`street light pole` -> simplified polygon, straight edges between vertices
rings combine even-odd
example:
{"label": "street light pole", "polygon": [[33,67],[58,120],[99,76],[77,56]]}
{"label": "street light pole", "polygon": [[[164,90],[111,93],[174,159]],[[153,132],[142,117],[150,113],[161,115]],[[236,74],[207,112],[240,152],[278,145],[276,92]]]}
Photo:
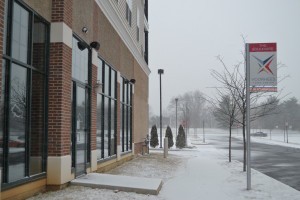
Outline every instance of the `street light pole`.
{"label": "street light pole", "polygon": [[175,98],[176,108],[176,132],[175,133],[177,139],[177,108],[178,98]]}
{"label": "street light pole", "polygon": [[287,121],[285,125],[286,127],[286,132],[287,142],[288,144],[288,123]]}
{"label": "street light pole", "polygon": [[162,87],[161,80],[161,75],[164,74],[164,70],[162,69],[158,69],[158,73],[160,77],[160,148],[162,148],[162,89],[161,85]]}
{"label": "street light pole", "polygon": [[203,119],[203,143],[205,143],[205,130],[204,129],[205,121]]}

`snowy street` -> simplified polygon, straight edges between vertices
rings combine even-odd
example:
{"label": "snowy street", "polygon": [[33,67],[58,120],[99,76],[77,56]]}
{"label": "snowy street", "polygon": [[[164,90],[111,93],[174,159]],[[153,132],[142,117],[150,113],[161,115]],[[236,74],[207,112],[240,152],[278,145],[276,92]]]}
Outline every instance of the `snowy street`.
{"label": "snowy street", "polygon": [[[278,181],[255,170],[252,170],[252,190],[246,191],[246,173],[242,171],[242,163],[235,160],[228,164],[226,149],[218,149],[210,143],[208,138],[208,145],[194,145],[193,149],[173,150],[169,151],[169,157],[165,160],[161,149],[150,150],[150,155],[139,156],[135,159],[124,164],[109,172],[111,174],[118,174],[132,176],[162,178],[164,183],[159,195],[155,196],[100,189],[94,189],[76,186],[72,186],[60,191],[41,194],[30,199],[110,199],[150,199],[148,200],[156,199],[161,200],[165,199],[176,200],[194,200],[198,199],[219,200],[217,199],[228,200],[257,199],[265,200],[268,199],[280,200],[285,199],[293,200],[300,199],[300,192]],[[191,137],[188,142],[193,143],[193,137]]]}

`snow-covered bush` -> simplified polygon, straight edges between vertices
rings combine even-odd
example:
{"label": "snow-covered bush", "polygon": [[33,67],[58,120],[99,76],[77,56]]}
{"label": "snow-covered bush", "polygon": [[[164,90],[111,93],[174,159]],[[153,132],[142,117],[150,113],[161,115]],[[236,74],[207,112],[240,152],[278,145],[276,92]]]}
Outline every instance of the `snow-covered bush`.
{"label": "snow-covered bush", "polygon": [[156,125],[153,125],[151,129],[151,134],[150,132],[151,137],[150,142],[150,146],[154,148],[157,146],[158,146],[158,138],[157,129]]}
{"label": "snow-covered bush", "polygon": [[171,128],[168,126],[167,127],[165,137],[169,138],[168,139],[168,148],[171,148],[174,144],[173,140],[173,136]]}
{"label": "snow-covered bush", "polygon": [[186,141],[185,136],[185,132],[182,125],[179,126],[179,130],[176,140],[176,146],[177,148],[181,148],[185,147]]}

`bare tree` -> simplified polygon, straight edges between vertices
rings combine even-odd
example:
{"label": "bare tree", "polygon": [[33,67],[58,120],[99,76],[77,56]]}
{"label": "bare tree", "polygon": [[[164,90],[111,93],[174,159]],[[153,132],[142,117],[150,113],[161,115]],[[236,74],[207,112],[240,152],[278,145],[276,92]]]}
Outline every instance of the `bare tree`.
{"label": "bare tree", "polygon": [[195,128],[200,128],[200,123],[205,117],[206,110],[205,107],[206,103],[206,99],[204,98],[204,94],[197,90],[191,92],[187,92],[182,95],[172,98],[169,104],[168,109],[170,111],[174,111],[168,114],[174,113],[173,116],[174,118],[175,114],[175,106],[176,108],[175,98],[178,98],[177,108],[178,112],[178,119],[182,122],[178,124],[180,124],[185,125],[183,126],[197,129]]}
{"label": "bare tree", "polygon": [[236,101],[229,95],[225,95],[221,93],[219,93],[220,97],[219,100],[217,97],[214,111],[214,115],[216,119],[223,127],[227,127],[229,130],[229,162],[231,162],[231,147],[232,129],[235,123],[237,117],[238,111]]}
{"label": "bare tree", "polygon": [[[224,70],[220,72],[216,70],[211,70],[211,75],[222,85],[221,89],[218,88],[219,92],[222,89],[227,91],[226,95],[227,94],[231,96],[235,102],[236,106],[239,111],[234,121],[242,127],[243,137],[243,151],[244,149],[243,155],[244,159],[243,160],[243,171],[246,171],[246,112],[247,108],[246,107],[246,79],[244,70],[245,63],[241,62],[237,64],[230,70],[229,69],[220,56],[217,57],[217,58],[223,67]],[[273,106],[278,100],[279,96],[281,92],[279,92],[276,96],[269,93],[263,92],[258,93],[252,93],[250,99],[251,109],[250,114],[250,121],[253,121],[261,117],[266,115],[276,108]],[[267,98],[271,101],[262,101]],[[271,95],[274,98],[270,98]]]}

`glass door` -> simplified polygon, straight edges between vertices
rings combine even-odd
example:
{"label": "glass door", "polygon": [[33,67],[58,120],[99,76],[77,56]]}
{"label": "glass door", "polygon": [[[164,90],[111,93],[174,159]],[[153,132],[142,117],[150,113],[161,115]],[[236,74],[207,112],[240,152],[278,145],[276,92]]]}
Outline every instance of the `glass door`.
{"label": "glass door", "polygon": [[74,87],[76,91],[76,101],[75,99],[76,104],[74,108],[72,109],[76,109],[72,112],[75,114],[74,119],[74,126],[75,131],[73,131],[73,133],[75,137],[75,165],[76,177],[77,177],[86,173],[87,148],[87,125],[86,121],[87,117],[86,113],[87,109],[86,110],[87,105],[86,100],[86,92],[85,88],[79,86],[75,86],[77,87]]}

